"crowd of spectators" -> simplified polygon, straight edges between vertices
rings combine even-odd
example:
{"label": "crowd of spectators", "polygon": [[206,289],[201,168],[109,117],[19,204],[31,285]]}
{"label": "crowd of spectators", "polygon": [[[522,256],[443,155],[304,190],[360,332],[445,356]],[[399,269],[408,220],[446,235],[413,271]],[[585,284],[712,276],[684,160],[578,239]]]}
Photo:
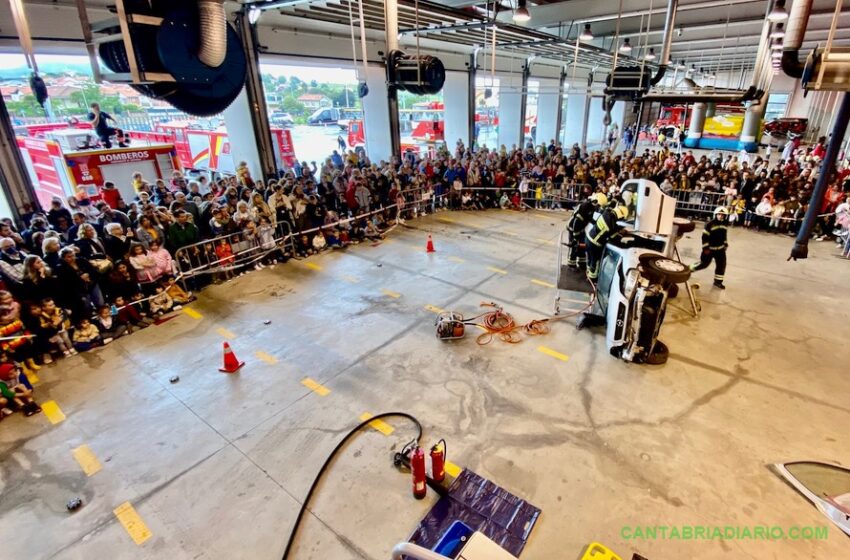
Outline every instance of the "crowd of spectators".
{"label": "crowd of spectators", "polygon": [[[420,157],[411,153],[391,162],[372,162],[353,153],[334,153],[322,164],[302,162],[278,179],[254,180],[243,161],[235,176],[190,180],[177,171],[170,180],[148,181],[138,173],[133,178],[134,199],[125,201],[114,184],[106,183],[98,200],[90,200],[84,190],[64,201],[56,197],[46,211],[28,214],[23,225],[0,219],[0,271],[5,290],[0,291],[0,373],[4,363],[18,364],[22,376],[55,358],[89,350],[152,323],[193,299],[192,292],[209,282],[227,281],[236,274],[368,239],[380,239],[392,225],[442,206],[470,209],[542,207],[564,209],[595,192],[604,191],[615,201],[621,183],[630,178],[653,178],[667,193],[711,198],[730,208],[732,223],[763,230],[794,232],[808,205],[824,144],[823,140],[814,146],[793,148],[774,160],[737,154],[700,154],[659,145],[623,153],[604,151],[583,152],[578,146],[564,149],[555,142],[518,149],[472,150],[462,144]],[[847,230],[850,223],[847,189],[850,170],[843,165],[830,183],[815,233],[820,238],[831,235],[835,226]],[[251,260],[239,259],[247,246],[253,249]],[[9,406],[9,393],[0,404]],[[179,273],[190,273],[177,283]]]}

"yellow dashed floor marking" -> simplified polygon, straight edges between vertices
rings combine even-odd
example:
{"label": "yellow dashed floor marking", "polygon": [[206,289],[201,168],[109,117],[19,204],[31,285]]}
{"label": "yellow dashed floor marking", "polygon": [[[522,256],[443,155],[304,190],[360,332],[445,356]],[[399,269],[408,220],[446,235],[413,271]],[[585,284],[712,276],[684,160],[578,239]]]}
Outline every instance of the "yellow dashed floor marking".
{"label": "yellow dashed floor marking", "polygon": [[392,298],[400,298],[402,294],[386,289],[381,289],[381,292],[385,295]]}
{"label": "yellow dashed floor marking", "polygon": [[255,356],[259,359],[269,364],[274,364],[278,363],[278,359],[272,355],[262,351],[255,352]]}
{"label": "yellow dashed floor marking", "polygon": [[463,263],[466,261],[465,260],[459,257],[453,256],[449,256],[448,259],[449,260],[456,263]]}
{"label": "yellow dashed floor marking", "polygon": [[545,346],[538,346],[537,350],[540,352],[565,362],[569,360],[569,356],[565,354],[556,351]]}
{"label": "yellow dashed floor marking", "polygon": [[[388,436],[394,431],[394,428],[390,425],[382,420],[378,419],[380,420],[375,420],[369,423],[372,428]],[[368,412],[364,412],[360,417],[360,421],[365,421],[374,416]]]}
{"label": "yellow dashed floor marking", "polygon": [[319,265],[311,262],[301,262],[302,265],[312,270],[319,271],[323,270],[321,269],[323,268]]}
{"label": "yellow dashed floor marking", "polygon": [[550,288],[555,288],[555,285],[541,280],[535,279],[531,279],[531,283],[545,287]]}
{"label": "yellow dashed floor marking", "polygon": [[223,327],[220,327],[216,329],[217,333],[224,338],[229,339],[236,338],[236,335],[231,331]]}
{"label": "yellow dashed floor marking", "polygon": [[113,512],[134,542],[138,545],[142,544],[152,536],[151,532],[144,522],[133,507],[129,502],[125,502],[116,508]]}
{"label": "yellow dashed floor marking", "polygon": [[102,470],[102,465],[88,445],[82,445],[72,450],[72,454],[79,464],[83,471],[87,476],[91,476]]}
{"label": "yellow dashed floor marking", "polygon": [[486,269],[492,272],[504,275],[508,274],[506,270],[505,270],[490,266],[489,265]]}
{"label": "yellow dashed floor marking", "polygon": [[198,320],[202,318],[203,316],[202,314],[193,309],[188,307],[184,307],[182,310],[185,314],[194,319]]}
{"label": "yellow dashed floor marking", "polygon": [[424,306],[424,310],[425,309],[434,313],[442,313],[444,310],[440,308],[429,304]]}
{"label": "yellow dashed floor marking", "polygon": [[349,275],[344,275],[343,274],[342,279],[350,283],[355,284],[360,282],[360,279],[356,277]]}
{"label": "yellow dashed floor marking", "polygon": [[51,400],[41,404],[42,411],[49,421],[54,425],[60,423],[67,418],[55,401]]}
{"label": "yellow dashed floor marking", "polygon": [[457,221],[453,219],[445,217],[439,217],[438,216],[437,221],[448,223],[456,223]]}
{"label": "yellow dashed floor marking", "polygon": [[510,231],[505,231],[502,233],[504,233],[509,236],[515,237],[519,235],[518,233]]}
{"label": "yellow dashed floor marking", "polygon": [[302,385],[321,396],[327,396],[331,392],[328,388],[309,378],[304,378],[301,382]]}
{"label": "yellow dashed floor marking", "polygon": [[550,245],[554,245],[555,243],[553,240],[540,238],[536,238],[537,241],[542,243]]}
{"label": "yellow dashed floor marking", "polygon": [[40,379],[38,375],[35,373],[31,373],[27,375],[27,378],[33,386],[34,385],[40,383]]}

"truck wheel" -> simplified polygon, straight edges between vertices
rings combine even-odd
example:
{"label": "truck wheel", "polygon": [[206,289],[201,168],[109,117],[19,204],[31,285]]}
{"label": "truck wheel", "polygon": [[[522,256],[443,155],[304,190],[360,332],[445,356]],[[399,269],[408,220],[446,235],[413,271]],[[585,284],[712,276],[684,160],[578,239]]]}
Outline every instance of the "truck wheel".
{"label": "truck wheel", "polygon": [[679,261],[675,260],[659,255],[644,255],[639,258],[644,272],[651,281],[657,282],[663,284],[677,284],[685,282],[689,279],[691,272],[689,267]]}
{"label": "truck wheel", "polygon": [[656,340],[652,353],[648,354],[645,359],[645,363],[652,365],[660,365],[666,363],[669,357],[669,348],[664,343],[659,340]]}

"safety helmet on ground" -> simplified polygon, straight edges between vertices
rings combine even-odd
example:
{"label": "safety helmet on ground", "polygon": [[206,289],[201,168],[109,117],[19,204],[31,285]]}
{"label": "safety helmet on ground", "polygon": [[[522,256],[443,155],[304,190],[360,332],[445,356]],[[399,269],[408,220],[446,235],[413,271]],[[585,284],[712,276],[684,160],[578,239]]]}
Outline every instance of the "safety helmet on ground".
{"label": "safety helmet on ground", "polygon": [[618,219],[622,220],[628,217],[629,213],[628,207],[624,205],[618,205],[615,209],[615,214]]}
{"label": "safety helmet on ground", "polygon": [[594,200],[600,207],[604,207],[608,205],[608,198],[605,194],[600,192],[601,193],[596,193],[591,196],[591,200]]}
{"label": "safety helmet on ground", "polygon": [[718,217],[718,216],[722,215],[724,218],[728,216],[729,212],[727,208],[724,206],[719,206],[714,209],[713,213],[714,217]]}

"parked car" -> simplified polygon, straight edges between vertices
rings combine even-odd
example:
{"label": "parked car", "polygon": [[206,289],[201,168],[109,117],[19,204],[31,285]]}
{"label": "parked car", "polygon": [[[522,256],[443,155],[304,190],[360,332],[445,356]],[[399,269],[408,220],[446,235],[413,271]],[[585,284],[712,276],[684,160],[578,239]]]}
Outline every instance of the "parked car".
{"label": "parked car", "polygon": [[289,113],[285,112],[274,112],[269,116],[270,123],[282,127],[290,127],[294,125],[294,121],[292,117]]}

